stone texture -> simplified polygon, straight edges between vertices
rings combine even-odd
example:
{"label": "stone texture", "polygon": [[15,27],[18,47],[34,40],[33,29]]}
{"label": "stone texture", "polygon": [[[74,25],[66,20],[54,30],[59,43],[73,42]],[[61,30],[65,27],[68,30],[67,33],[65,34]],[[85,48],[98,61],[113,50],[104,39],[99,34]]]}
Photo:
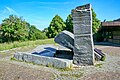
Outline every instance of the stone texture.
{"label": "stone texture", "polygon": [[87,10],[91,10],[91,8],[90,4],[85,4],[87,5],[84,5],[76,7],[76,10],[83,10],[83,11],[87,9]]}
{"label": "stone texture", "polygon": [[75,45],[75,48],[73,48],[77,51],[75,52],[79,52],[83,53],[86,52],[84,53],[91,52],[92,51],[91,47],[93,47],[89,44],[91,44],[91,40],[90,42],[91,36],[89,35],[85,35],[87,36],[81,35],[83,36],[75,36],[75,43],[74,41]]}
{"label": "stone texture", "polygon": [[23,60],[23,54],[18,52],[15,54],[14,53],[14,58],[21,61]]}
{"label": "stone texture", "polygon": [[28,62],[33,62],[33,58],[32,60],[33,56],[31,55],[28,54],[30,53],[23,53],[23,61]]}
{"label": "stone texture", "polygon": [[70,32],[65,30],[63,31],[56,36],[54,40],[55,42],[63,46],[72,50],[73,50],[74,46],[74,35]]}
{"label": "stone texture", "polygon": [[31,62],[37,64],[47,66],[52,66],[58,68],[71,68],[72,64],[72,60],[62,59],[51,57],[42,56],[29,53],[21,52],[17,52],[19,53],[14,54],[14,57],[15,59],[27,62]]}
{"label": "stone texture", "polygon": [[40,45],[38,46],[30,52],[30,53],[43,56],[53,57],[55,55],[56,51],[58,48],[58,47],[53,44],[48,44],[44,45]]}
{"label": "stone texture", "polygon": [[89,12],[83,11],[79,12],[73,12],[75,13],[71,16],[74,18],[78,17],[76,18],[80,17],[78,18],[83,18],[90,17],[90,16]]}
{"label": "stone texture", "polygon": [[82,20],[80,21],[85,20],[91,20],[89,15],[88,17],[86,16],[83,17],[71,17],[75,20],[73,21],[79,21]]}
{"label": "stone texture", "polygon": [[75,30],[74,34],[76,35],[83,34],[88,34],[92,32],[89,30],[90,28],[89,29],[90,25],[80,24],[75,24],[73,25],[77,27],[74,27],[74,32]]}
{"label": "stone texture", "polygon": [[89,4],[85,5],[81,6],[75,8],[77,9],[72,10],[73,21],[74,35],[74,50],[73,63],[77,64],[78,65],[93,65],[94,63],[94,49],[93,45],[92,30],[92,18],[91,5]]}

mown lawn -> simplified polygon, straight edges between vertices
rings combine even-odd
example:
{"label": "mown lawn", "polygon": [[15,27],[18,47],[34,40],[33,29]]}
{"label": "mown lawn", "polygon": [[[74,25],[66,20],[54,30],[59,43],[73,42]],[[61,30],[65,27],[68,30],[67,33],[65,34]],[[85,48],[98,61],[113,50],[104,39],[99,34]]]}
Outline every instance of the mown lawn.
{"label": "mown lawn", "polygon": [[28,46],[32,46],[46,44],[55,44],[54,39],[52,38],[50,39],[38,40],[34,41],[30,41],[18,42],[18,41],[11,43],[13,42],[9,43],[1,43],[0,46],[0,51],[5,50],[7,50],[19,47]]}

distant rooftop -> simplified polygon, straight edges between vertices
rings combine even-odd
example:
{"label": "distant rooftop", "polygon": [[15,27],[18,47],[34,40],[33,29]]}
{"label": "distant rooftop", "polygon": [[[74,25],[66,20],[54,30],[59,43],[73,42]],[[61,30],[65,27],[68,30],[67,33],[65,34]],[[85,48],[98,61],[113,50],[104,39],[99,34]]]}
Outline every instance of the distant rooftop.
{"label": "distant rooftop", "polygon": [[120,18],[112,21],[102,22],[102,24],[100,25],[105,26],[118,26],[116,27],[120,26]]}
{"label": "distant rooftop", "polygon": [[117,19],[113,21],[120,21],[120,18]]}
{"label": "distant rooftop", "polygon": [[120,26],[120,22],[110,21],[112,22],[102,22],[102,26]]}

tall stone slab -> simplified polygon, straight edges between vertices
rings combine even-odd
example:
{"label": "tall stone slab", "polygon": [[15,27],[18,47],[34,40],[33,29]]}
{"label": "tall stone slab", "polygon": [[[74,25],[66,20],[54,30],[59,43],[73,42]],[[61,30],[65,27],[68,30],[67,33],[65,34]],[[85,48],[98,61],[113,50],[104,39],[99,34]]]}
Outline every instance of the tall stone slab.
{"label": "tall stone slab", "polygon": [[79,65],[93,65],[94,63],[94,49],[93,44],[92,29],[92,17],[91,6],[90,4],[86,4],[86,5],[76,7],[73,11],[72,9],[73,24],[74,30],[74,50],[73,63]]}

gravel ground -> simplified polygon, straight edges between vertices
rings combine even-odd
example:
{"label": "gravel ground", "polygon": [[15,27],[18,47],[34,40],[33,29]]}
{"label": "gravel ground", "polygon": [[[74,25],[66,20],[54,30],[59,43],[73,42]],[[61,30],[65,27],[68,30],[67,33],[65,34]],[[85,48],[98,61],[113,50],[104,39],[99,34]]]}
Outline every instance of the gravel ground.
{"label": "gravel ground", "polygon": [[[104,44],[100,45],[95,45],[96,48],[101,49],[104,53],[105,51],[106,56],[106,60],[102,62],[103,61],[99,61],[95,62],[95,66],[87,66],[75,67],[71,70],[66,71],[64,70],[57,69],[49,67],[41,66],[23,62],[13,61],[10,60],[11,56],[13,56],[13,53],[17,51],[17,48],[16,50],[0,52],[0,80],[120,80],[120,47],[112,44],[106,43]],[[27,48],[26,50],[28,50]]]}
{"label": "gravel ground", "polygon": [[0,80],[42,80],[40,79],[45,80],[53,80],[54,79],[54,75],[50,72],[40,70],[36,70],[36,69],[23,66],[10,63],[2,62],[0,62]]}
{"label": "gravel ground", "polygon": [[33,50],[33,47],[29,47],[27,48],[25,47],[23,48],[21,48],[9,50],[1,51],[0,54],[0,80],[54,80],[55,78],[55,77],[54,73],[47,71],[42,70],[42,67],[39,71],[39,68],[35,68],[33,64],[22,62],[20,62],[12,60],[10,59],[12,58],[14,53],[17,51],[24,51],[28,50],[28,48],[31,50],[32,48]]}

